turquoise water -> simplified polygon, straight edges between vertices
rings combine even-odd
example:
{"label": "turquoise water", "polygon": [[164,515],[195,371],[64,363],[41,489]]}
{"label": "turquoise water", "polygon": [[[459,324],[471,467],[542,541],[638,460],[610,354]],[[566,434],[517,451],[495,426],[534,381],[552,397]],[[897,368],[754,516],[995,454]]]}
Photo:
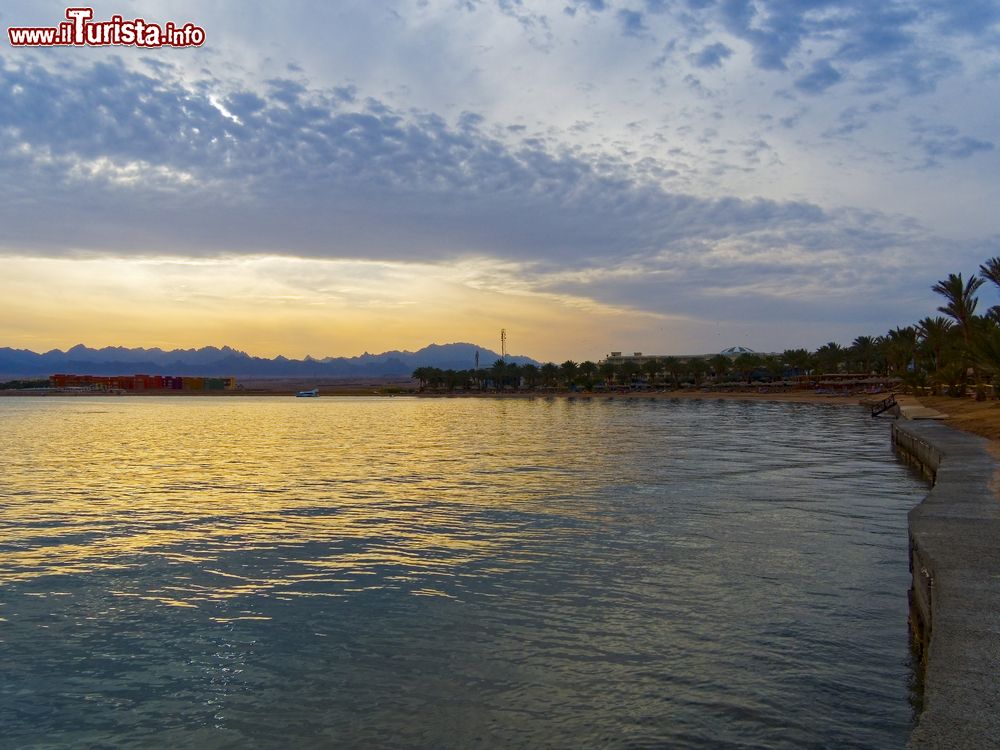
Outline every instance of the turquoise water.
{"label": "turquoise water", "polygon": [[926,489],[891,453],[887,424],[853,408],[723,401],[205,398],[95,398],[0,399],[0,747],[708,747],[715,748],[902,747],[911,724],[905,515]]}

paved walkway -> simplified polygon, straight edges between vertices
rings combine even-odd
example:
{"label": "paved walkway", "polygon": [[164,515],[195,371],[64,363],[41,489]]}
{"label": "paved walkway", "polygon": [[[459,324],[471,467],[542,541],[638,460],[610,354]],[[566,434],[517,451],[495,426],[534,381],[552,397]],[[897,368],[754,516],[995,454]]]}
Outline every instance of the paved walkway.
{"label": "paved walkway", "polygon": [[945,748],[1000,749],[1000,501],[992,484],[998,465],[985,449],[989,441],[935,422],[900,420],[893,424],[893,439],[899,448],[919,461],[935,478],[933,489],[923,501],[909,513],[911,560],[914,582],[912,610],[921,624],[926,650],[924,708],[908,745],[915,750]]}
{"label": "paved walkway", "polygon": [[906,395],[897,395],[897,401],[901,418],[912,420],[939,420],[946,419],[948,415],[936,410],[922,405],[915,397]]}

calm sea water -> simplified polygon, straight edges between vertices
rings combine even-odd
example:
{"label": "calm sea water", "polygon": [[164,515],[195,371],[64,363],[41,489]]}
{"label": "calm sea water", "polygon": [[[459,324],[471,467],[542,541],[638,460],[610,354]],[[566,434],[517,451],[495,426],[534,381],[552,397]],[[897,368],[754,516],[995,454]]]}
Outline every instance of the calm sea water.
{"label": "calm sea water", "polygon": [[207,398],[0,399],[0,747],[628,747],[717,748],[902,747],[911,723],[905,514],[926,489],[891,453],[887,425],[851,408],[715,401]]}

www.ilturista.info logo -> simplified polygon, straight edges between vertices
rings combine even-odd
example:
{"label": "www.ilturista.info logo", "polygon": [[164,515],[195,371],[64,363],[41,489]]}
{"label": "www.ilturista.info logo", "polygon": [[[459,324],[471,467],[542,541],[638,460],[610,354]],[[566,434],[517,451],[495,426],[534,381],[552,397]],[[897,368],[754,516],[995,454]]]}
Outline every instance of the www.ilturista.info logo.
{"label": "www.ilturista.info logo", "polygon": [[205,43],[206,34],[203,28],[192,23],[177,24],[169,21],[162,25],[148,22],[140,18],[125,20],[121,15],[113,15],[109,21],[93,22],[93,9],[89,7],[72,7],[65,10],[66,21],[51,27],[8,27],[8,34],[11,45],[32,47],[55,46],[94,46],[179,47],[200,46]]}

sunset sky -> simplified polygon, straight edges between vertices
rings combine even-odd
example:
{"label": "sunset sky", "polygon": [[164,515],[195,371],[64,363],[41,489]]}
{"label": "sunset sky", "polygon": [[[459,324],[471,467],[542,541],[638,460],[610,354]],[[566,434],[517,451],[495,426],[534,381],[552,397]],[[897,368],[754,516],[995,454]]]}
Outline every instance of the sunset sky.
{"label": "sunset sky", "polygon": [[65,19],[66,4],[14,0],[0,8],[0,255],[0,345],[41,350],[78,344],[177,347],[227,344],[261,356],[338,356],[458,341],[497,346],[500,327],[508,329],[511,351],[541,359],[597,359],[613,349],[667,354],[712,352],[737,344],[765,352],[877,334],[931,314],[938,303],[929,287],[952,271],[970,272],[1000,249],[1000,4],[992,0],[559,0],[335,0],[331,2],[118,2],[94,5],[95,20],[123,17],[203,26],[208,39],[200,49],[15,48],[5,39],[8,26],[54,26]]}

